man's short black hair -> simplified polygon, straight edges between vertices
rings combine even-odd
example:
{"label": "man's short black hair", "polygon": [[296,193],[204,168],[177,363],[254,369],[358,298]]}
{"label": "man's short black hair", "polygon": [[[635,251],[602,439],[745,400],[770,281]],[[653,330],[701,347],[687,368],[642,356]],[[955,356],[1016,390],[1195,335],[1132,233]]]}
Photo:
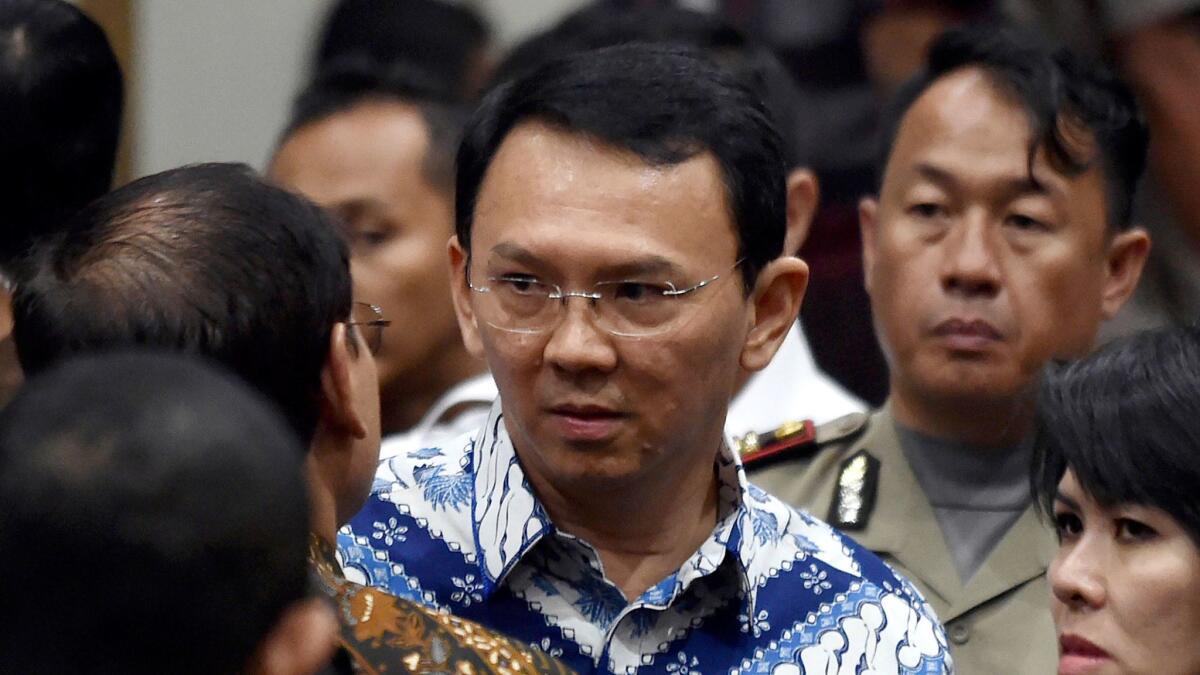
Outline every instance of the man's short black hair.
{"label": "man's short black hair", "polygon": [[111,188],[123,103],[122,76],[113,52],[101,28],[74,5],[60,0],[5,0],[0,3],[0,158],[0,266],[8,275],[17,273],[11,267],[37,236],[54,230],[66,217]]}
{"label": "man's short black hair", "polygon": [[291,117],[280,140],[280,146],[301,128],[319,122],[364,103],[391,102],[412,105],[419,111],[427,129],[429,142],[424,164],[425,177],[448,194],[453,192],[455,154],[470,113],[436,78],[416,67],[404,64],[383,66],[364,59],[351,57],[336,61],[322,70],[306,85],[294,102]]}
{"label": "man's short black hair", "polygon": [[729,23],[716,15],[674,6],[658,6],[629,9],[602,2],[596,2],[568,15],[553,27],[528,39],[514,47],[497,67],[492,79],[493,85],[514,79],[549,61],[574,53],[635,42],[687,45],[702,50],[750,88],[763,100],[781,135],[785,157],[789,167],[804,165],[810,158],[804,157],[799,122],[802,115],[799,92],[788,70],[769,49],[751,40]]}
{"label": "man's short black hair", "polygon": [[1086,493],[1104,507],[1127,503],[1159,508],[1178,521],[1200,547],[1200,384],[1200,325],[1170,327],[1146,332],[1118,341],[1088,358],[1053,371],[1042,385],[1039,403],[1038,441],[1035,454],[1034,489],[1045,512],[1051,514],[1058,484],[1067,469],[1071,470]]}
{"label": "man's short black hair", "polygon": [[[1044,148],[1053,166],[1066,175],[1077,175],[1087,170],[1098,158],[1106,184],[1109,226],[1120,230],[1130,226],[1133,198],[1146,163],[1148,128],[1132,92],[1102,65],[1086,63],[1064,47],[1056,48],[1012,28],[970,26],[945,32],[931,47],[924,70],[903,86],[885,112],[877,168],[881,182],[899,129],[908,110],[935,81],[950,73],[965,68],[977,68],[984,72],[998,90],[1010,96],[1026,110],[1032,132],[1029,154],[1030,174],[1036,154]],[[1071,137],[1072,129],[1087,130],[1096,146],[1094,154]]]}
{"label": "man's short black hair", "polygon": [[0,673],[243,673],[257,646],[289,606],[306,596],[308,509],[298,441],[275,410],[232,377],[177,356],[118,354],[73,359],[31,380],[0,416],[0,567]]}
{"label": "man's short black hair", "polygon": [[384,67],[400,63],[415,65],[431,73],[449,90],[464,94],[474,60],[485,49],[490,37],[490,29],[476,11],[464,6],[439,0],[339,0],[332,5],[320,31],[312,71],[318,72],[334,62],[349,57],[367,59]]}
{"label": "man's short black hair", "polygon": [[70,221],[64,232],[34,252],[28,280],[19,286],[14,298],[14,338],[23,370],[34,375],[73,353],[142,345],[204,355],[225,365],[279,405],[303,442],[310,442],[319,416],[320,374],[326,360],[332,326],[349,318],[352,302],[348,249],[323,211],[305,199],[267,183],[243,165],[201,164],[170,170],[135,181],[93,202]]}
{"label": "man's short black hair", "polygon": [[785,164],[778,135],[762,102],[743,84],[696,49],[680,46],[632,44],[567,55],[497,88],[488,95],[469,124],[458,155],[456,193],[456,233],[462,246],[469,252],[476,199],[489,165],[506,136],[522,122],[539,121],[634,153],[648,164],[658,166],[674,165],[710,151],[720,166],[730,215],[735,225],[746,290],[752,289],[762,267],[782,253],[786,224]]}

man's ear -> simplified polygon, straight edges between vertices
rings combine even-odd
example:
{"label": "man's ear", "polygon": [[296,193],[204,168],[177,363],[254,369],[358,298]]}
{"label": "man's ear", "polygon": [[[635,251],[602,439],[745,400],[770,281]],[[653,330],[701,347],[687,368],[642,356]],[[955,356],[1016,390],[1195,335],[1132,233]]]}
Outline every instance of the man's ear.
{"label": "man's ear", "polygon": [[1104,318],[1112,319],[1136,289],[1151,247],[1151,241],[1147,232],[1141,228],[1134,228],[1128,231],[1121,232],[1112,237],[1107,254],[1107,267],[1102,299],[1102,310]]}
{"label": "man's ear", "polygon": [[807,264],[797,257],[781,256],[767,265],[760,273],[753,294],[754,313],[753,322],[744,344],[740,359],[740,365],[745,371],[754,372],[766,367],[782,343],[797,318],[808,282],[809,272]]}
{"label": "man's ear", "polygon": [[352,365],[354,359],[371,357],[365,353],[368,348],[358,332],[353,330],[345,323],[337,323],[331,332],[326,361],[321,373],[322,415],[326,424],[349,431],[355,438],[364,439],[369,431],[360,412],[356,392],[360,391],[353,379],[359,375]]}
{"label": "man's ear", "polygon": [[457,236],[451,236],[447,245],[450,264],[450,278],[452,297],[459,326],[466,349],[473,356],[480,359],[484,358],[484,350],[477,321],[471,305],[471,293],[468,283],[468,255],[459,242]]}
{"label": "man's ear", "polygon": [[789,173],[786,180],[787,196],[787,228],[783,255],[797,255],[807,238],[819,203],[819,184],[815,173],[806,168],[798,168]]}
{"label": "man's ear", "polygon": [[875,248],[877,220],[877,216],[879,205],[877,199],[870,197],[865,197],[860,200],[858,209],[859,215],[860,235],[862,247],[864,282],[865,288],[870,296],[872,289],[872,278],[873,264],[875,260]]}
{"label": "man's ear", "polygon": [[295,603],[286,609],[278,621],[260,644],[252,663],[247,671],[256,675],[311,675],[329,664],[338,643],[338,625],[336,617],[326,601],[319,598],[309,598]]}

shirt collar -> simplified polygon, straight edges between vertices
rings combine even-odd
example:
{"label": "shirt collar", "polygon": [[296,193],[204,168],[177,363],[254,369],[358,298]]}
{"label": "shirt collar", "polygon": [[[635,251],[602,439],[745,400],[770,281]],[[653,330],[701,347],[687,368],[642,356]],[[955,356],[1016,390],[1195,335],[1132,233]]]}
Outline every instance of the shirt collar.
{"label": "shirt collar", "polygon": [[[471,454],[474,483],[472,510],[475,545],[482,565],[485,594],[490,594],[523,558],[543,537],[554,532],[554,525],[530,487],[505,426],[501,401],[496,398],[485,424],[476,437]],[[765,497],[757,488],[750,487],[739,457],[723,442],[716,460],[720,508],[717,525],[712,536],[678,571],[684,584],[717,571],[727,554],[732,556],[738,570],[739,592],[744,602],[743,611],[752,612],[756,603],[755,560],[762,557],[761,538],[755,534],[763,515],[755,512],[757,502],[751,491]]]}

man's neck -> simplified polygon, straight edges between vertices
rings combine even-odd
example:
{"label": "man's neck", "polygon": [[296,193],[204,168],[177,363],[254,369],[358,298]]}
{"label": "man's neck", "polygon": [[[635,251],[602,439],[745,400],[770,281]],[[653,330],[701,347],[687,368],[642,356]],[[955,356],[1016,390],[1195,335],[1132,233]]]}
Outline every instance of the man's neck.
{"label": "man's neck", "polygon": [[949,397],[927,397],[907,390],[893,379],[889,400],[893,417],[901,425],[930,437],[982,447],[1010,447],[1018,445],[1032,433],[1035,413],[1034,397],[1030,393],[1009,397],[957,399]]}
{"label": "man's neck", "polygon": [[418,424],[422,418],[445,393],[457,384],[486,371],[485,365],[464,350],[450,350],[455,358],[440,357],[427,371],[426,375],[401,376],[381,387],[380,396],[381,428],[384,436],[406,432]]}
{"label": "man's neck", "polygon": [[679,568],[712,534],[718,518],[718,484],[713,462],[704,462],[701,470],[657,473],[619,484],[556,486],[526,469],[531,484],[556,527],[587,542],[599,553],[606,577],[621,589],[628,600],[634,600]]}

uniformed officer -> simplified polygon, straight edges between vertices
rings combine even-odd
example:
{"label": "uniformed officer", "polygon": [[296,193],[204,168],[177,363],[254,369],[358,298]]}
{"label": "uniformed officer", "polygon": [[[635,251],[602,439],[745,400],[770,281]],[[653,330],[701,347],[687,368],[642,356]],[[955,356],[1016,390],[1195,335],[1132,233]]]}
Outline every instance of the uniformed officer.
{"label": "uniformed officer", "polygon": [[1091,348],[1100,322],[1114,314],[1134,290],[1150,245],[1146,233],[1129,225],[1130,202],[1145,160],[1147,133],[1130,93],[1107,74],[1084,67],[1065,52],[1051,52],[1008,33],[953,32],[942,37],[930,51],[927,69],[901,92],[887,124],[879,194],[860,204],[866,282],[890,371],[890,400],[875,414],[852,416],[818,427],[804,423],[739,440],[754,483],[840,527],[914,580],[945,623],[957,666],[962,673],[1048,673],[1056,670],[1057,642],[1050,615],[1045,571],[1055,547],[1052,533],[1031,510],[1028,471],[1033,438],[1033,385],[1048,360],[1081,354]]}

